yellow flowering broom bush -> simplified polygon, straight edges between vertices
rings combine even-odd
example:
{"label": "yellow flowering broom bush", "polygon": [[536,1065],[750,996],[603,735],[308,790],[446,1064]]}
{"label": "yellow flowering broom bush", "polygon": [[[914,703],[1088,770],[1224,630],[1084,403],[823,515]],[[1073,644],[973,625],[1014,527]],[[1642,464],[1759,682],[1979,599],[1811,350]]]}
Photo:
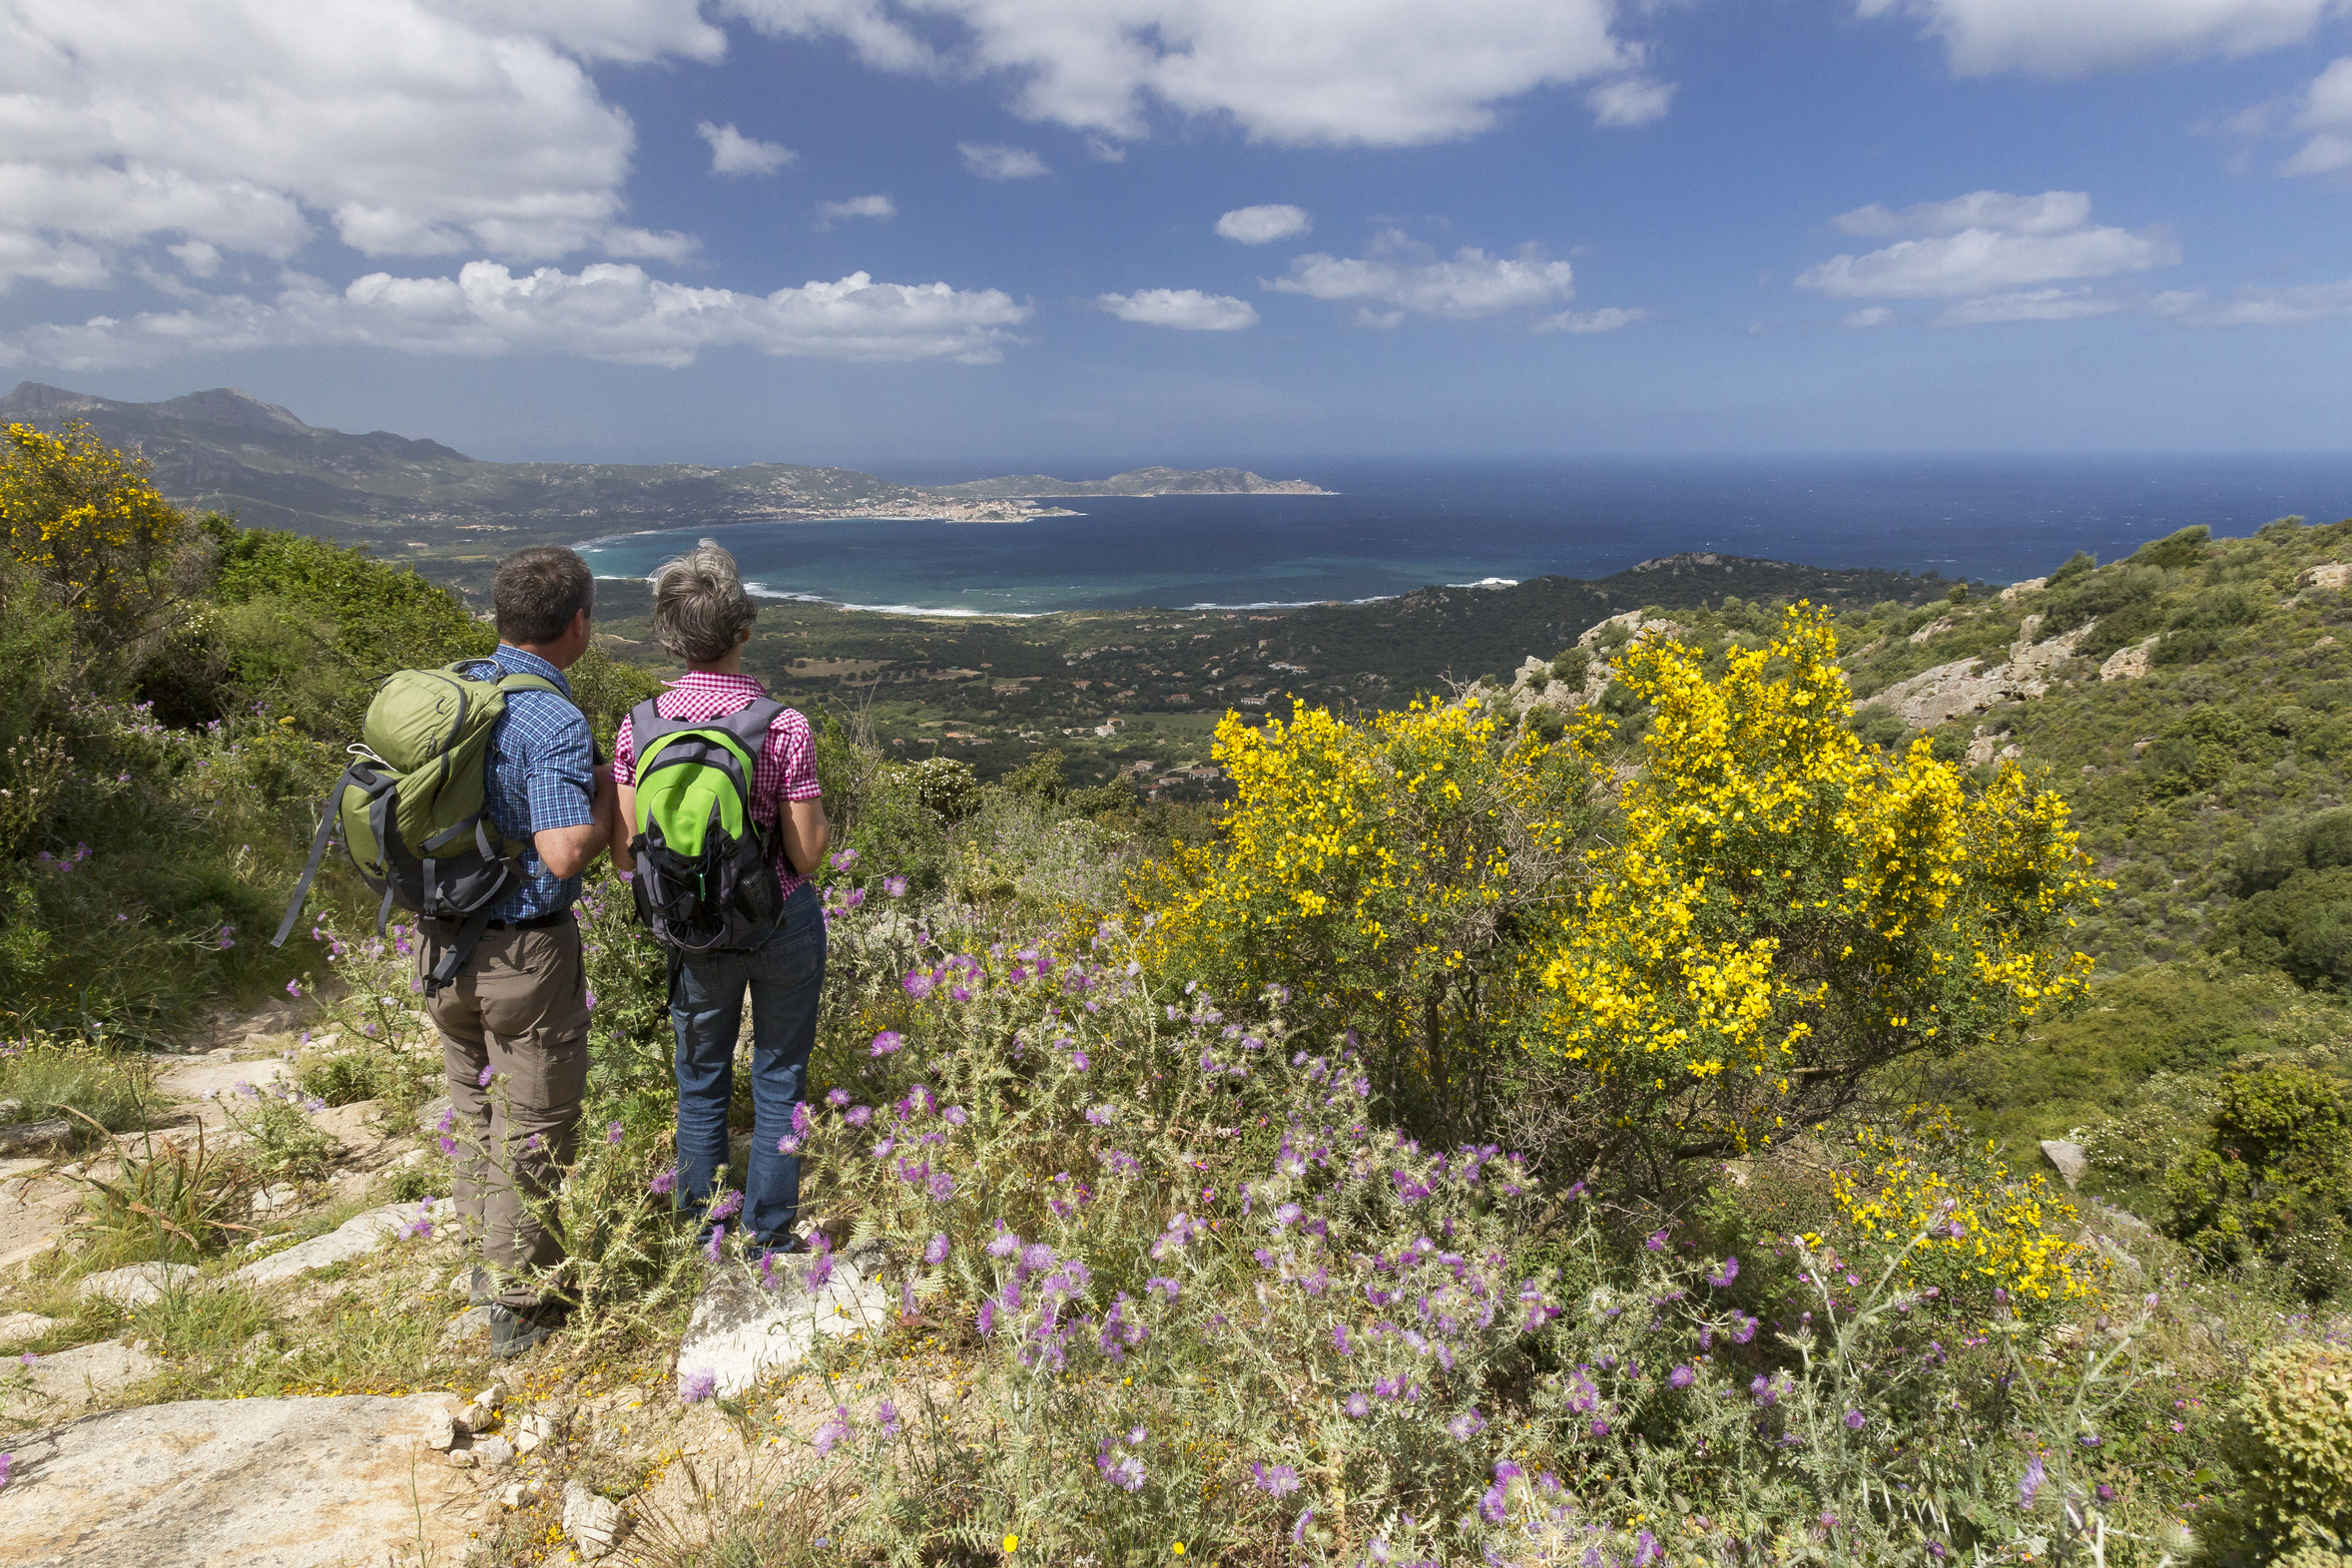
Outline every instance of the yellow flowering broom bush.
{"label": "yellow flowering broom bush", "polygon": [[1806,1236],[1806,1243],[1851,1258],[1879,1258],[1900,1253],[1900,1274],[1911,1285],[1931,1291],[1965,1311],[2004,1307],[2038,1318],[2099,1293],[2108,1269],[2096,1251],[2069,1238],[2080,1215],[2039,1174],[2021,1177],[2010,1171],[1988,1144],[1977,1146],[1944,1108],[1916,1108],[1898,1128],[1865,1127],[1854,1133],[1851,1156],[1833,1176],[1834,1219],[1826,1236]]}
{"label": "yellow flowering broom bush", "polygon": [[0,460],[0,524],[14,560],[42,583],[57,604],[86,618],[110,637],[121,638],[137,632],[156,603],[168,565],[186,527],[186,518],[153,487],[145,460],[106,445],[78,420],[55,435],[15,422],[4,429],[5,455]]}
{"label": "yellow flowering broom bush", "polygon": [[[2090,961],[2061,940],[2094,888],[2061,799],[2009,768],[1981,790],[1919,744],[1899,758],[1872,752],[1857,739],[1827,614],[1800,605],[1765,649],[1731,651],[1721,677],[1708,679],[1698,652],[1675,642],[1643,642],[1628,653],[1623,680],[1654,712],[1621,792],[1616,826],[1587,855],[1590,886],[1562,921],[1541,974],[1542,1006],[1520,1026],[1525,1045],[1566,1065],[1560,1086],[1576,1106],[1594,1160],[1609,1168],[1749,1152],[1788,1128],[1813,1126],[1852,1104],[1872,1072],[1921,1053],[1942,1053],[2028,1019],[2082,987]],[[1575,743],[1596,761],[1614,740],[1608,721],[1588,715]]]}
{"label": "yellow flowering broom bush", "polygon": [[1354,725],[1320,708],[1256,729],[1230,714],[1218,729],[1215,753],[1238,792],[1217,844],[1181,846],[1130,884],[1153,918],[1145,944],[1156,969],[1200,977],[1227,994],[1252,994],[1271,984],[1294,992],[1317,1027],[1358,1032],[1385,1103],[1408,1119],[1456,1132],[1474,1126],[1492,1063],[1491,1045],[1529,994],[1528,935],[1558,922],[1581,873],[1576,843],[1592,821],[1593,768],[1575,749],[1511,734],[1481,706],[1421,704]]}

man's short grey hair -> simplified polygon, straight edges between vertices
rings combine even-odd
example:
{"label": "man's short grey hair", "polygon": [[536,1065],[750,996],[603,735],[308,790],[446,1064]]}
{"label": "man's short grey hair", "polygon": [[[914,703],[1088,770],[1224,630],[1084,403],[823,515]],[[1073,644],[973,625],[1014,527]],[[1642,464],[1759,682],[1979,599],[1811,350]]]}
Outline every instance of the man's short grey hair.
{"label": "man's short grey hair", "polygon": [[661,645],[676,658],[698,663],[716,662],[736,648],[751,628],[759,611],[742,584],[736,561],[727,550],[707,542],[696,549],[663,564],[653,575],[652,629]]}

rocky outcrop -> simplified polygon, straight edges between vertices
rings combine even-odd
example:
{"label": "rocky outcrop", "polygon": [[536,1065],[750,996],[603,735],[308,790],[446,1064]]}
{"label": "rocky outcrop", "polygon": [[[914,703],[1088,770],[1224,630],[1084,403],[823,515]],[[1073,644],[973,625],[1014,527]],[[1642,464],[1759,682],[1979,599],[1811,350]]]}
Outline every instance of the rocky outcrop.
{"label": "rocky outcrop", "polygon": [[2031,640],[2040,627],[2040,617],[2029,617],[2007,660],[1989,669],[1982,658],[1970,658],[1938,666],[1893,685],[1870,700],[1871,705],[1887,708],[1911,730],[1928,730],[1965,715],[1985,713],[2000,705],[2044,696],[2059,669],[2076,656],[2075,649],[2094,623],[2088,623],[2037,644]]}
{"label": "rocky outcrop", "polygon": [[2314,588],[2327,591],[2341,591],[2352,578],[2352,564],[2330,562],[2308,568],[2298,576],[2297,583],[2298,588]]}
{"label": "rocky outcrop", "polygon": [[2148,674],[2152,667],[2152,652],[2159,639],[2151,637],[2141,642],[2119,650],[2102,663],[2099,673],[2100,681],[2107,682],[2137,679]]}
{"label": "rocky outcrop", "polygon": [[0,1504],[0,1562],[38,1568],[157,1568],[161,1565],[236,1565],[240,1568],[336,1568],[397,1560],[458,1561],[479,1485],[423,1449],[420,1440],[434,1395],[192,1401],[101,1412],[15,1440],[9,1485]]}
{"label": "rocky outcrop", "polygon": [[421,1222],[428,1228],[451,1218],[455,1210],[448,1199],[419,1204],[394,1204],[372,1209],[346,1222],[336,1230],[308,1240],[236,1271],[230,1278],[251,1288],[273,1285],[310,1271],[359,1258],[380,1248],[403,1231]]}
{"label": "rocky outcrop", "polygon": [[2005,603],[2014,602],[2025,595],[2046,588],[2048,581],[2047,577],[2024,580],[2013,584],[2000,592],[1999,599]]}

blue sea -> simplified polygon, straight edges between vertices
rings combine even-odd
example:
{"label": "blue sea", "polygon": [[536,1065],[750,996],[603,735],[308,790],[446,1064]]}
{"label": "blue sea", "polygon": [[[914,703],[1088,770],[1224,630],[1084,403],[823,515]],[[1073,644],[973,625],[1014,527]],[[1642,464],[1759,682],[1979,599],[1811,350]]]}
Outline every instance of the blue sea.
{"label": "blue sea", "polygon": [[[1376,599],[1432,584],[1521,580],[1547,573],[1594,579],[1679,550],[1704,550],[1835,567],[1876,567],[2003,582],[2045,574],[2079,549],[2105,562],[2185,525],[2205,524],[2218,536],[2242,535],[2281,515],[2302,514],[2317,524],[2352,515],[2352,456],[2195,459],[1760,459],[1363,464],[1255,462],[1267,477],[1312,479],[1335,495],[1091,498],[1054,501],[1081,514],[1014,524],[861,521],[692,527],[591,540],[581,548],[600,577],[637,578],[706,534],[726,544],[760,593],[885,612],[1005,615],[1084,609],[1246,607]],[[916,482],[974,476],[923,473]]]}

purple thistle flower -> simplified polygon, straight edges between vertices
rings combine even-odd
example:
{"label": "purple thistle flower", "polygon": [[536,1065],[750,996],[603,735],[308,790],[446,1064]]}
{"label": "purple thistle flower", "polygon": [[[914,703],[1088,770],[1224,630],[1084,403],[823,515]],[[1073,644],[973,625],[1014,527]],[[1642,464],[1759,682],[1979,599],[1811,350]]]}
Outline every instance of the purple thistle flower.
{"label": "purple thistle flower", "polygon": [[1480,1499],[1479,1514],[1487,1523],[1499,1525],[1506,1521],[1507,1515],[1505,1491],[1503,1485],[1497,1484],[1489,1487]]}
{"label": "purple thistle flower", "polygon": [[1859,1408],[1848,1410],[1843,1418],[1845,1424],[1849,1430],[1860,1432],[1866,1424],[1866,1417]]}
{"label": "purple thistle flower", "polygon": [[477,1087],[487,1088],[492,1081],[495,1070],[493,1065],[486,1062],[476,1078]]}
{"label": "purple thistle flower", "polygon": [[875,1057],[882,1057],[896,1052],[904,1044],[903,1037],[898,1031],[885,1030],[877,1034],[873,1041],[870,1054]]}
{"label": "purple thistle flower", "polygon": [[1179,1281],[1163,1277],[1152,1277],[1146,1280],[1145,1289],[1147,1296],[1156,1293],[1163,1294],[1169,1304],[1173,1304],[1179,1299],[1182,1288]]}
{"label": "purple thistle flower", "polygon": [[526,1153],[539,1153],[545,1148],[545,1138],[542,1133],[534,1132],[527,1137],[523,1146]]}
{"label": "purple thistle flower", "polygon": [[1075,1071],[1084,1072],[1090,1068],[1090,1061],[1083,1049],[1073,1050],[1071,1057],[1071,1066]]}
{"label": "purple thistle flower", "polygon": [[877,1421],[884,1435],[895,1436],[901,1428],[901,1420],[892,1400],[884,1399],[877,1406]]}
{"label": "purple thistle flower", "polygon": [[2019,1485],[2020,1508],[2031,1509],[2046,1478],[2046,1471],[2043,1459],[2037,1456],[2029,1460]]}
{"label": "purple thistle flower", "polygon": [[447,1135],[443,1135],[437,1139],[439,1150],[446,1156],[453,1156],[457,1148],[455,1140]]}
{"label": "purple thistle flower", "polygon": [[1085,1119],[1089,1124],[1097,1126],[1108,1126],[1116,1119],[1116,1109],[1108,1104],[1091,1107],[1085,1114]]}
{"label": "purple thistle flower", "polygon": [[937,981],[929,971],[911,970],[905,973],[901,980],[901,988],[908,997],[918,1001],[926,999],[935,989]]}
{"label": "purple thistle flower", "polygon": [[1446,1429],[1457,1442],[1467,1442],[1485,1428],[1486,1422],[1473,1405],[1447,1422]]}
{"label": "purple thistle flower", "polygon": [[926,1266],[934,1267],[944,1262],[949,1254],[950,1246],[949,1239],[946,1234],[940,1233],[935,1235],[926,1246],[922,1255],[923,1261]]}
{"label": "purple thistle flower", "polygon": [[1301,1485],[1295,1467],[1280,1464],[1269,1467],[1261,1462],[1253,1462],[1250,1468],[1256,1483],[1260,1488],[1276,1498],[1286,1497],[1296,1492]]}
{"label": "purple thistle flower", "polygon": [[1669,1233],[1662,1229],[1648,1235],[1645,1240],[1645,1249],[1652,1252],[1661,1251],[1666,1247]]}
{"label": "purple thistle flower", "polygon": [[813,1434],[813,1442],[817,1452],[822,1458],[841,1442],[852,1435],[853,1430],[847,1406],[837,1406],[834,1415],[818,1427]]}
{"label": "purple thistle flower", "polygon": [[874,1113],[872,1107],[858,1104],[845,1113],[845,1120],[850,1126],[863,1128],[871,1122]]}
{"label": "purple thistle flower", "polygon": [[679,1375],[679,1397],[683,1403],[694,1404],[710,1397],[716,1391],[717,1375],[713,1369],[699,1368]]}
{"label": "purple thistle flower", "polygon": [[675,1193],[678,1177],[677,1169],[673,1166],[657,1174],[649,1184],[648,1192],[655,1196],[669,1196]]}
{"label": "purple thistle flower", "polygon": [[1736,1256],[1725,1258],[1719,1269],[1707,1276],[1708,1283],[1713,1287],[1719,1289],[1728,1288],[1738,1277],[1740,1267]]}
{"label": "purple thistle flower", "polygon": [[287,994],[291,997],[297,997],[301,994],[298,980],[290,979],[286,987]]}
{"label": "purple thistle flower", "polygon": [[962,1106],[950,1106],[942,1113],[943,1119],[951,1125],[960,1127],[967,1124],[969,1120],[968,1112]]}
{"label": "purple thistle flower", "polygon": [[988,1337],[992,1332],[996,1310],[996,1304],[994,1298],[982,1298],[976,1316],[976,1330],[981,1337]]}
{"label": "purple thistle flower", "polygon": [[625,1136],[623,1123],[616,1120],[608,1124],[607,1133],[608,1144],[617,1146],[623,1142]]}
{"label": "purple thistle flower", "polygon": [[1751,1382],[1750,1387],[1751,1395],[1759,1405],[1769,1407],[1777,1402],[1777,1394],[1772,1386],[1770,1378],[1759,1373]]}
{"label": "purple thistle flower", "polygon": [[1688,1388],[1695,1380],[1695,1372],[1688,1364],[1679,1364],[1673,1367],[1668,1377],[1668,1384],[1675,1389]]}
{"label": "purple thistle flower", "polygon": [[928,1181],[925,1189],[929,1198],[935,1202],[945,1202],[953,1196],[954,1186],[952,1179],[943,1171],[933,1172]]}
{"label": "purple thistle flower", "polygon": [[828,1092],[827,1099],[828,1105],[837,1109],[846,1106],[850,1103],[850,1094],[844,1089],[836,1088]]}
{"label": "purple thistle flower", "polygon": [[714,1228],[704,1248],[704,1254],[708,1262],[715,1264],[721,1260],[723,1243],[726,1233],[726,1227],[722,1225]]}
{"label": "purple thistle flower", "polygon": [[902,897],[906,893],[908,884],[905,876],[892,874],[884,877],[882,886],[886,895],[893,898]]}
{"label": "purple thistle flower", "polygon": [[804,1138],[788,1134],[779,1139],[777,1147],[780,1154],[789,1155],[799,1155],[804,1145]]}
{"label": "purple thistle flower", "polygon": [[1634,1560],[1636,1568],[1645,1568],[1649,1564],[1662,1560],[1664,1555],[1663,1549],[1651,1531],[1643,1530],[1637,1536],[1637,1548]]}
{"label": "purple thistle flower", "polygon": [[1363,1419],[1370,1413],[1370,1402],[1361,1391],[1349,1393],[1344,1405],[1347,1414],[1354,1418]]}
{"label": "purple thistle flower", "polygon": [[1745,1344],[1752,1340],[1759,1325],[1759,1319],[1751,1314],[1741,1317],[1739,1326],[1733,1331],[1731,1336],[1734,1343]]}
{"label": "purple thistle flower", "polygon": [[744,1202],[744,1193],[731,1190],[724,1193],[715,1205],[711,1207],[708,1218],[714,1222],[725,1222],[741,1213]]}

